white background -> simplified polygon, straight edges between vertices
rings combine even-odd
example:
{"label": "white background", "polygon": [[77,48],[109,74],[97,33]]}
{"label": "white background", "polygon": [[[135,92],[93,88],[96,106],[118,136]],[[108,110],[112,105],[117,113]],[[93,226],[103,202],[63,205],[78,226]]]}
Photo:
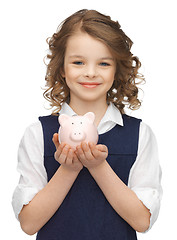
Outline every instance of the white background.
{"label": "white background", "polygon": [[177,37],[176,28],[177,18],[175,1],[151,0],[144,1],[138,0],[94,1],[96,0],[82,1],[32,0],[28,1],[18,0],[8,0],[0,2],[0,70],[1,68],[0,79],[1,115],[0,133],[1,139],[0,181],[1,187],[0,207],[1,219],[1,234],[5,240],[12,239],[24,240],[31,239],[35,239],[35,236],[29,236],[22,232],[18,222],[15,218],[11,205],[11,197],[19,177],[16,171],[18,145],[26,127],[30,124],[36,121],[39,115],[46,115],[52,112],[44,108],[45,104],[42,94],[43,92],[41,88],[45,86],[44,80],[46,68],[43,62],[43,58],[46,54],[48,47],[45,40],[53,34],[60,22],[73,13],[83,8],[94,9],[111,16],[113,20],[118,20],[126,34],[133,40],[134,44],[132,52],[139,57],[142,63],[141,72],[145,75],[147,83],[142,87],[144,91],[143,104],[140,110],[130,113],[134,116],[142,118],[144,122],[150,125],[156,135],[159,147],[160,162],[163,170],[163,179],[162,181],[164,193],[160,214],[158,219],[151,231],[146,234],[138,234],[138,240],[174,239],[176,231],[177,198],[176,189],[177,176],[176,171],[177,166],[176,147],[176,137],[177,131],[176,122],[176,89],[177,85],[176,62],[177,48],[176,50]]}

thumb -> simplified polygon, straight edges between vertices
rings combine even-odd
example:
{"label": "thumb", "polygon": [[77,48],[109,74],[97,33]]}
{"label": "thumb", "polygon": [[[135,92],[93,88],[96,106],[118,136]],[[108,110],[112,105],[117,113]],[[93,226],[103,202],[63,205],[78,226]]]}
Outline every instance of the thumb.
{"label": "thumb", "polygon": [[58,137],[58,133],[56,133],[53,135],[53,139],[52,139],[54,144],[55,144],[56,149],[58,149],[59,145],[60,145],[59,142]]}
{"label": "thumb", "polygon": [[108,152],[108,149],[106,145],[98,144],[100,145],[96,145],[96,147],[99,151],[104,152]]}

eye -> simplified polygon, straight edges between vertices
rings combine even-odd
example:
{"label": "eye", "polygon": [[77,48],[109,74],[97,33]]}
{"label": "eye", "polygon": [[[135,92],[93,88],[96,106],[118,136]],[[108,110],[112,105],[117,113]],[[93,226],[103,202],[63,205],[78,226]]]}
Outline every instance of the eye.
{"label": "eye", "polygon": [[72,121],[72,126],[74,124]]}
{"label": "eye", "polygon": [[79,123],[82,124],[82,122]]}
{"label": "eye", "polygon": [[106,62],[102,62],[98,65],[103,66],[110,66],[110,64]]}
{"label": "eye", "polygon": [[74,61],[73,64],[78,65],[82,65],[85,64],[81,61]]}

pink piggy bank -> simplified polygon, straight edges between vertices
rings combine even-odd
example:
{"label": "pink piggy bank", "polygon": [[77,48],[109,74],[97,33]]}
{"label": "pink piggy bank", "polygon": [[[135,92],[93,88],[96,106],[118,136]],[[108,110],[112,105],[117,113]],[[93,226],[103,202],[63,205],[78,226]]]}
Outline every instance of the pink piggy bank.
{"label": "pink piggy bank", "polygon": [[73,116],[71,117],[65,114],[61,114],[59,117],[60,128],[59,129],[59,143],[64,142],[68,144],[69,144],[74,150],[78,144],[79,146],[81,142],[92,142],[96,144],[97,144],[98,140],[98,134],[96,126],[94,125],[95,115],[93,112],[89,112],[82,116]]}

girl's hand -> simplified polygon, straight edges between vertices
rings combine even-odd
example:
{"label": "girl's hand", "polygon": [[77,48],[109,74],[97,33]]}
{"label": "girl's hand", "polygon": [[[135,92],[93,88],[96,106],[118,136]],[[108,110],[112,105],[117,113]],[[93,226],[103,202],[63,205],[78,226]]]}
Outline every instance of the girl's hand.
{"label": "girl's hand", "polygon": [[54,156],[56,160],[57,161],[65,168],[68,170],[73,171],[79,171],[83,168],[83,164],[80,162],[78,158],[74,152],[74,148],[73,150],[68,144],[64,143],[62,143],[60,144],[58,140],[58,135],[56,132],[53,136],[53,139],[52,139],[54,143],[56,148],[56,152],[55,152]]}
{"label": "girl's hand", "polygon": [[78,158],[82,163],[83,165],[89,169],[96,168],[102,164],[106,159],[108,155],[108,148],[104,145],[100,145],[102,144],[97,145],[93,143],[88,143],[82,142],[81,145],[76,147],[76,151],[75,152]]}

